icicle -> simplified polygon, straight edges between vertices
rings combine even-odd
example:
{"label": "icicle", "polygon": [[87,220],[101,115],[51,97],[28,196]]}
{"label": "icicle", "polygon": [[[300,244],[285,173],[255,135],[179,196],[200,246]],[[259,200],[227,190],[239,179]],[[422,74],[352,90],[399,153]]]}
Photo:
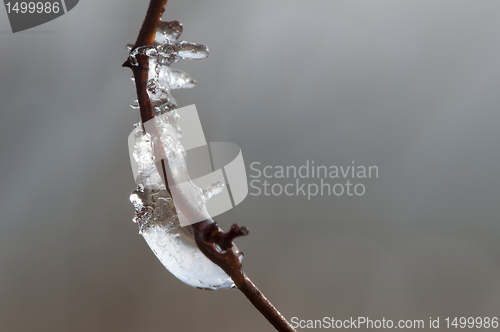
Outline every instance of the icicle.
{"label": "icicle", "polygon": [[203,190],[203,194],[204,202],[208,202],[209,199],[214,196],[222,192],[224,187],[224,185],[222,182],[218,181],[209,186],[207,189]]}
{"label": "icicle", "polygon": [[177,52],[178,56],[182,59],[202,59],[207,58],[209,54],[209,50],[207,46],[200,44],[196,44],[184,41],[183,41],[179,43],[179,48]]}

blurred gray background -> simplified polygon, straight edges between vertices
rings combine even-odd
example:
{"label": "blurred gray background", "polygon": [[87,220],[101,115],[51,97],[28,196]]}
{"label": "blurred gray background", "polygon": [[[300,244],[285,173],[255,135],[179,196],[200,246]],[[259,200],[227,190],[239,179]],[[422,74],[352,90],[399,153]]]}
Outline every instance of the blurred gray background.
{"label": "blurred gray background", "polygon": [[[500,132],[500,2],[487,0],[339,1],[288,1],[170,0],[163,19],[183,22],[185,40],[208,44],[211,52],[207,60],[176,63],[174,67],[186,70],[199,82],[193,90],[173,91],[180,107],[196,103],[208,141],[229,141],[241,146],[247,166],[256,160],[264,165],[302,165],[313,159],[317,165],[378,165],[380,178],[364,181],[367,193],[361,197],[298,197],[250,196],[239,206],[216,219],[226,230],[233,221],[249,227],[251,234],[236,241],[245,254],[244,270],[287,318],[317,319],[367,316],[373,319],[425,319],[452,316],[500,316],[500,181],[498,176]],[[25,32],[12,34],[5,11],[0,9],[0,150],[0,222],[0,331],[274,331],[238,290],[210,292],[192,288],[175,279],[157,260],[132,222],[133,207],[128,198],[133,186],[126,139],[140,115],[128,105],[136,98],[130,70],[120,67],[127,55],[125,45],[135,41],[149,1],[81,1],[72,11],[58,19]]]}

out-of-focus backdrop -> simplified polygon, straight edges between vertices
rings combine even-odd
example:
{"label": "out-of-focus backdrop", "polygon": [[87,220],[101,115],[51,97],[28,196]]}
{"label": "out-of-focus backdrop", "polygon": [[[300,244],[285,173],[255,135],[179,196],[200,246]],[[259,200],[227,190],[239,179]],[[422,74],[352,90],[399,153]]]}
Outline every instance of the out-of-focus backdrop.
{"label": "out-of-focus backdrop", "polygon": [[[287,318],[308,319],[366,317],[373,319],[418,319],[441,318],[441,328],[446,317],[500,317],[500,176],[500,2],[487,0],[335,1],[226,1],[170,0],[163,19],[183,22],[183,39],[208,45],[211,53],[207,60],[176,63],[173,67],[187,70],[199,83],[193,90],[173,91],[180,107],[196,103],[208,141],[229,141],[241,146],[249,175],[255,175],[249,164],[299,166],[314,160],[316,165],[377,165],[379,178],[360,180],[367,188],[364,196],[317,196],[308,200],[302,196],[249,196],[238,207],[216,219],[226,229],[234,222],[248,226],[252,233],[236,242],[245,254],[244,270]],[[127,56],[125,45],[135,41],[149,1],[86,1],[56,20],[24,32],[12,34],[5,10],[0,9],[0,331],[121,331],[270,331],[274,330],[238,290],[206,292],[182,284],[159,263],[132,222],[133,207],[128,198],[133,184],[126,139],[140,115],[128,105],[136,98],[130,70],[120,66]]]}

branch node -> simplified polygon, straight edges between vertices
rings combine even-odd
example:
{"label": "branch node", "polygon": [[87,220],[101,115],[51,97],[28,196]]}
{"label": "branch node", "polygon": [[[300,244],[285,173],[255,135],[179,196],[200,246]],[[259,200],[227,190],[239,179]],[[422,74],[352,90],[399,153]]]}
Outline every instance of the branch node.
{"label": "branch node", "polygon": [[237,224],[233,224],[230,230],[226,233],[221,230],[218,225],[214,222],[205,226],[203,229],[203,235],[202,237],[203,241],[217,245],[222,251],[226,251],[232,248],[234,244],[233,240],[238,237],[244,236],[249,234],[249,230],[245,227],[241,227]]}

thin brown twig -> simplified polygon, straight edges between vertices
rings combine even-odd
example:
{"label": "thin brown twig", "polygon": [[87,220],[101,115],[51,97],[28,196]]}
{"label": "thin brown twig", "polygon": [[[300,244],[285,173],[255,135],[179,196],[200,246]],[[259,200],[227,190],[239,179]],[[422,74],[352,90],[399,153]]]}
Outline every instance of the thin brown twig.
{"label": "thin brown twig", "polygon": [[[202,252],[213,262],[223,269],[231,278],[237,287],[278,331],[289,332],[295,331],[288,322],[246,275],[243,271],[240,259],[241,255],[232,241],[237,237],[247,235],[249,230],[234,224],[229,232],[225,233],[211,220],[206,220],[192,225],[197,245]],[[142,123],[154,118],[153,108],[147,92],[149,61],[147,55],[137,54],[138,66],[133,66],[128,58],[122,65],[132,69],[134,75]],[[146,16],[133,49],[144,46],[148,46],[153,44],[157,26],[163,13],[167,0],[151,0]]]}
{"label": "thin brown twig", "polygon": [[[149,120],[154,118],[153,108],[147,92],[147,88],[149,67],[149,58],[145,55],[138,55],[137,58],[138,62],[138,66],[132,66],[129,58],[121,65],[124,67],[128,67],[132,69],[134,76],[140,109],[141,119],[143,124]],[[143,46],[148,46],[153,44],[157,25],[159,23],[164,11],[167,0],[151,0],[143,23],[136,41],[132,49]]]}

